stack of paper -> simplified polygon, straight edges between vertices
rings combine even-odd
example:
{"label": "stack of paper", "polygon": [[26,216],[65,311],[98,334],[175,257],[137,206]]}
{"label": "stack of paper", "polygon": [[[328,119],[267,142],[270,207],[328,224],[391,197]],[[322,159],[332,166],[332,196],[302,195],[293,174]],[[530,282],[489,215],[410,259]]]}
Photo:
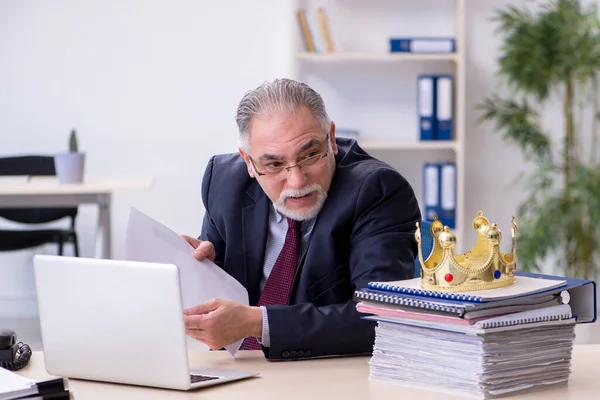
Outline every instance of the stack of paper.
{"label": "stack of paper", "polygon": [[415,291],[410,287],[417,285],[416,281],[370,284],[368,289],[356,292],[357,310],[365,314],[364,318],[377,321],[375,342],[370,365],[370,380],[390,383],[470,397],[485,399],[566,386],[569,379],[572,348],[575,337],[574,329],[576,322],[569,304],[561,304],[560,288],[566,282],[518,277],[521,294],[510,293],[515,287],[447,296],[440,293]]}

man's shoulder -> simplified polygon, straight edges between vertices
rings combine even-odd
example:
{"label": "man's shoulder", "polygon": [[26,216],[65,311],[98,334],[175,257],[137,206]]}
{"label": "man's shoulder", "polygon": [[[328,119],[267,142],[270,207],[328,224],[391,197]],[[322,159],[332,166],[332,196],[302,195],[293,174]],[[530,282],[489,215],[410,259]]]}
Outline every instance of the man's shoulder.
{"label": "man's shoulder", "polygon": [[393,180],[397,179],[405,183],[405,179],[401,173],[387,163],[367,153],[359,144],[356,140],[346,138],[336,139],[340,151],[337,162],[336,171],[337,178],[355,184],[362,184],[369,175],[381,175]]}
{"label": "man's shoulder", "polygon": [[239,153],[225,153],[223,154],[217,154],[212,157],[214,165],[225,166],[230,165],[228,166],[239,164],[245,164],[243,159]]}
{"label": "man's shoulder", "polygon": [[246,165],[242,157],[237,153],[227,153],[223,154],[218,154],[211,157],[210,164],[211,173],[214,174],[225,175],[231,177],[238,175],[241,177],[248,177]]}
{"label": "man's shoulder", "polygon": [[204,175],[203,184],[204,191],[208,192],[209,188],[213,188],[212,193],[222,197],[223,193],[228,193],[245,192],[253,180],[249,175],[246,165],[242,157],[237,153],[215,154],[210,159]]}

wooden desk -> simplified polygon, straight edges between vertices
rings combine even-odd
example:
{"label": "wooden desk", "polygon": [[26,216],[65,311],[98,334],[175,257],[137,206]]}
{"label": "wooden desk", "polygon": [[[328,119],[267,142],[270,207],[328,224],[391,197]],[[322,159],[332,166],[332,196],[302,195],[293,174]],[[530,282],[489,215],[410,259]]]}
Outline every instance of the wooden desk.
{"label": "wooden desk", "polygon": [[81,204],[97,204],[99,209],[96,237],[96,258],[111,258],[111,224],[110,211],[112,194],[118,190],[146,190],[150,188],[153,182],[153,178],[133,179],[106,179],[100,180],[86,179],[82,184],[60,184],[55,177],[32,177],[29,181],[0,182],[0,207],[4,208],[13,207],[50,207],[77,206]]}
{"label": "wooden desk", "polygon": [[[266,360],[261,351],[240,351],[234,360],[227,352],[192,351],[190,355],[190,361],[192,365],[231,369],[258,371],[262,374],[258,377],[187,392],[69,379],[70,387],[75,399],[126,399],[130,400],[179,399],[189,398],[204,399],[245,399],[249,398],[257,400],[282,399],[355,399],[359,400],[406,399],[431,400],[443,398],[449,400],[461,398],[430,391],[417,390],[394,385],[369,382],[369,357],[357,357],[271,362]],[[513,396],[508,399],[537,399],[541,400],[596,399],[600,397],[600,345],[579,345],[574,348],[571,381],[568,388]],[[29,365],[19,373],[30,378],[39,380],[50,378],[44,369],[43,354],[35,351]]]}

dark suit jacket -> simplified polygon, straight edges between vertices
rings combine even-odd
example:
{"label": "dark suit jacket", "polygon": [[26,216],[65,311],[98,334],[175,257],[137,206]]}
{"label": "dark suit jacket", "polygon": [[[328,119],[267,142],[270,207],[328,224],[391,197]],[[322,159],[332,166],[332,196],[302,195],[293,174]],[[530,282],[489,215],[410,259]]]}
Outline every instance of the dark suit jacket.
{"label": "dark suit jacket", "polygon": [[[396,170],[369,155],[352,139],[337,139],[338,146],[337,165],[327,199],[316,221],[306,250],[301,256],[289,304],[267,306],[270,332],[270,348],[262,348],[269,359],[283,359],[371,352],[374,341],[374,322],[361,320],[352,300],[354,290],[366,286],[369,281],[386,281],[408,279],[414,277],[414,261],[416,256],[415,223],[422,218],[412,187]],[[248,289],[250,305],[258,305],[268,225],[268,212],[270,201],[256,180],[249,177],[245,163],[238,153],[213,156],[207,166],[202,186],[202,198],[206,209],[200,239],[211,241],[216,249],[216,263]]]}

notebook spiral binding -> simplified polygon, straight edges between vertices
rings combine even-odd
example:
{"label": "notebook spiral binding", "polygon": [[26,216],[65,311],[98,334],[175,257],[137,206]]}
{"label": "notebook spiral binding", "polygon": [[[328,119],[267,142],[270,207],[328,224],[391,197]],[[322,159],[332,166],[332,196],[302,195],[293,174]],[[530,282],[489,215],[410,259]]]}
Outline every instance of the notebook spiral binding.
{"label": "notebook spiral binding", "polygon": [[397,305],[443,312],[455,314],[462,317],[465,313],[465,308],[449,305],[444,305],[436,303],[432,303],[425,300],[421,300],[417,299],[385,294],[363,291],[355,291],[355,299],[373,301]]}
{"label": "notebook spiral binding", "polygon": [[427,290],[416,289],[399,287],[391,285],[379,283],[369,282],[367,288],[403,294],[417,295],[427,297],[454,300],[474,302],[481,302],[482,297],[478,296],[469,295],[458,293],[448,293],[438,292]]}
{"label": "notebook spiral binding", "polygon": [[555,321],[572,318],[570,314],[563,314],[559,315],[539,316],[527,318],[523,318],[516,320],[494,321],[478,321],[477,326],[484,329],[491,328],[498,328],[502,327],[535,323],[553,321]]}

